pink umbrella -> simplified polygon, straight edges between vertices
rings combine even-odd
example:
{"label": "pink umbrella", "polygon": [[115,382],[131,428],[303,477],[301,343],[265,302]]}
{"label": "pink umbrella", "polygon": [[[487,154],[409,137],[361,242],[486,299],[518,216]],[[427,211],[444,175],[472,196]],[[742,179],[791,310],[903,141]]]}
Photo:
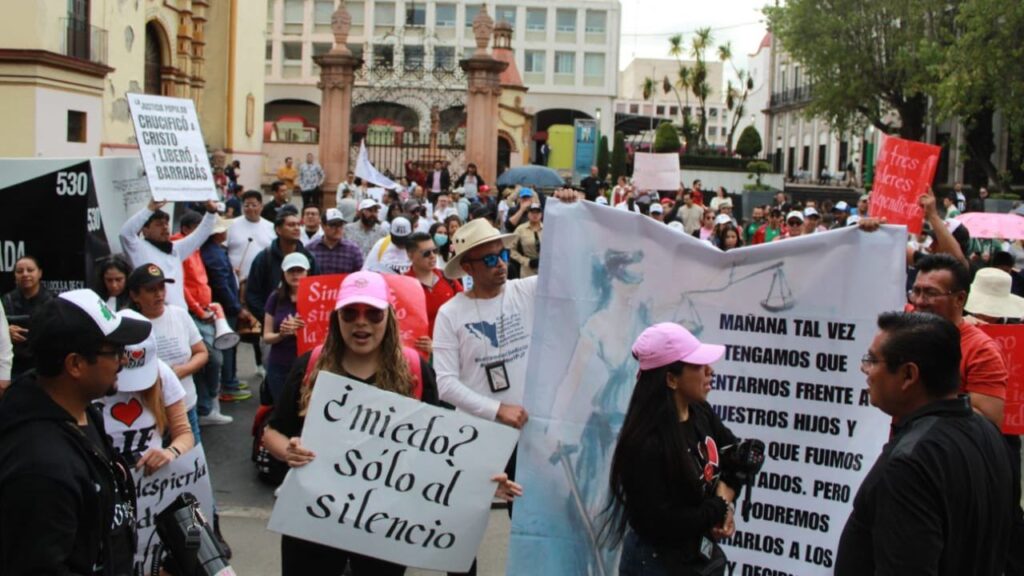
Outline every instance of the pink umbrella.
{"label": "pink umbrella", "polygon": [[959,215],[955,219],[961,222],[968,230],[972,238],[998,238],[1010,240],[1024,239],[1024,217],[1012,214],[971,212]]}

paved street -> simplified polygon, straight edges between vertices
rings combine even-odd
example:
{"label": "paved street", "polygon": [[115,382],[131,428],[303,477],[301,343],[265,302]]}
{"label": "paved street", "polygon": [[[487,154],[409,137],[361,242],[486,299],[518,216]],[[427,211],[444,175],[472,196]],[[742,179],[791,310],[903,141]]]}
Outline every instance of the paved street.
{"label": "paved street", "polygon": [[[239,348],[238,366],[240,378],[252,386],[254,398],[243,402],[223,405],[223,412],[236,418],[232,425],[202,428],[203,440],[211,470],[214,490],[220,512],[223,535],[232,547],[234,554],[232,564],[239,576],[277,576],[280,572],[279,535],[265,529],[272,509],[274,500],[272,489],[258,481],[250,456],[252,439],[251,428],[258,403],[252,347],[244,343]],[[510,525],[506,510],[493,510],[480,552],[478,572],[482,576],[494,576],[504,574],[508,537]],[[423,576],[438,572],[411,570],[406,573],[411,576]]]}

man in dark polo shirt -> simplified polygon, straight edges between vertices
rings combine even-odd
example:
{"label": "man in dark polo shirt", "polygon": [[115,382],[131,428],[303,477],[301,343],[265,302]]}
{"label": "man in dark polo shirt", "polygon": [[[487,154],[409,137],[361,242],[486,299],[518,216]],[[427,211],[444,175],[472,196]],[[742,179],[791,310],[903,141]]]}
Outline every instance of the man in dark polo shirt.
{"label": "man in dark polo shirt", "polygon": [[860,487],[839,544],[835,572],[836,576],[857,576],[875,574],[921,574],[959,576],[998,576],[1004,571],[1011,532],[1011,474],[1007,447],[995,425],[972,409],[967,395],[959,395],[960,334],[954,323],[929,313],[884,313],[878,319],[879,331],[862,361],[872,404],[895,419],[892,436]]}

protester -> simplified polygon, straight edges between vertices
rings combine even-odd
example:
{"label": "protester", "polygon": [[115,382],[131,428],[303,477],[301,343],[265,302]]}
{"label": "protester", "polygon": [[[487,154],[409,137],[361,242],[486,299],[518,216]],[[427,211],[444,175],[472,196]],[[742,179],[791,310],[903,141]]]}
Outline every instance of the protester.
{"label": "protester", "polygon": [[299,240],[300,228],[298,216],[293,213],[286,213],[278,216],[274,226],[277,237],[266,249],[259,253],[253,263],[247,283],[245,294],[245,300],[248,310],[261,321],[265,318],[265,304],[272,293],[280,284],[282,276],[282,263],[287,255],[294,253],[303,254],[309,263],[309,275],[317,275],[319,271],[316,261]]}
{"label": "protester", "polygon": [[34,315],[41,306],[53,298],[53,295],[41,282],[43,272],[38,260],[34,256],[24,255],[15,262],[14,273],[16,287],[3,296],[3,306],[9,324],[8,331],[13,347],[13,362],[11,376],[15,378],[31,368],[33,364],[33,352],[29,344]]}
{"label": "protester", "polygon": [[690,192],[694,203],[702,207],[703,208],[705,204],[703,194],[702,185],[702,181],[698,179],[693,181],[692,188]]}
{"label": "protester", "polygon": [[710,241],[715,231],[715,222],[716,216],[713,210],[704,207],[701,222],[701,227],[691,234],[701,240]]}
{"label": "protester", "polygon": [[446,193],[451,187],[451,176],[445,164],[440,160],[435,160],[433,164],[433,169],[427,176],[427,185],[429,190],[429,194],[428,198],[431,204],[435,204],[441,195]]}
{"label": "protester", "polygon": [[95,269],[96,278],[94,282],[94,291],[102,297],[110,309],[117,311],[124,309],[129,305],[128,295],[125,289],[126,280],[131,271],[131,267],[121,254],[113,254],[98,260]]}
{"label": "protester", "polygon": [[1011,473],[1005,446],[995,426],[973,411],[967,398],[957,395],[962,342],[955,324],[933,314],[883,313],[878,320],[879,331],[862,361],[871,403],[895,420],[891,437],[858,490],[838,547],[835,574],[839,576],[873,574],[927,574],[961,576],[1003,574],[1011,531]]}
{"label": "protester", "polygon": [[957,208],[958,204],[955,196],[943,196],[942,199],[944,210],[944,217],[947,219],[955,218],[961,214],[961,210]]}
{"label": "protester", "polygon": [[280,180],[291,196],[296,187],[296,183],[298,176],[298,171],[293,164],[293,161],[291,157],[286,157],[283,165],[278,168],[276,175],[279,181]]}
{"label": "protester", "polygon": [[[230,261],[239,284],[239,295],[242,306],[236,328],[241,333],[261,333],[262,329],[257,326],[261,317],[254,316],[248,308],[245,297],[248,276],[255,257],[270,245],[275,237],[274,224],[261,217],[262,203],[262,194],[255,190],[249,190],[242,195],[242,218],[235,219],[227,234],[227,248]],[[252,342],[257,370],[257,377],[263,372],[261,351],[258,341]],[[230,390],[228,381],[224,381],[222,389],[226,392]]]}
{"label": "protester", "polygon": [[533,204],[542,205],[537,201],[532,189],[523,187],[519,189],[518,193],[510,197],[515,199],[515,206],[509,208],[505,217],[502,217],[499,213],[498,222],[503,222],[504,230],[508,232],[514,232],[517,227],[527,219],[527,213]]}
{"label": "protester", "polygon": [[833,222],[830,229],[837,229],[845,227],[847,224],[847,219],[849,216],[849,205],[844,201],[839,201],[832,207],[831,212],[833,218]]}
{"label": "protester", "polygon": [[774,241],[782,232],[782,212],[778,207],[773,207],[768,212],[768,221],[760,227],[754,235],[753,244],[760,244]]}
{"label": "protester", "polygon": [[323,230],[321,227],[321,212],[319,206],[314,204],[306,204],[302,210],[302,225],[300,235],[300,240],[303,246],[308,247],[311,242],[323,236]]}
{"label": "protester", "polygon": [[336,190],[336,206],[340,207],[344,198],[352,198],[358,205],[358,201],[362,198],[357,198],[357,193],[361,192],[360,187],[356,184],[354,172],[350,171],[346,175],[346,179],[339,183]]}
{"label": "protester", "polygon": [[451,198],[447,192],[439,194],[433,202],[433,209],[431,217],[431,221],[434,223],[438,223],[442,222],[451,216],[457,215],[457,210],[451,203]]}
{"label": "protester", "polygon": [[730,221],[721,224],[718,228],[713,244],[723,251],[727,251],[733,249],[738,248],[743,246],[743,241],[738,229]]}
{"label": "protester", "polygon": [[230,164],[225,167],[225,174],[229,180],[228,185],[230,190],[236,193],[241,189],[238,183],[241,170],[239,160],[233,160]]}
{"label": "protester", "polygon": [[317,263],[320,274],[345,274],[362,269],[364,258],[358,246],[354,243],[343,238],[345,227],[345,219],[339,210],[332,208],[327,210],[322,236],[309,244],[306,248]]}
{"label": "protester", "polygon": [[1024,297],[1024,276],[1021,271],[1015,268],[1016,263],[1012,253],[1005,251],[997,251],[993,256],[990,264],[993,267],[1003,271],[1010,275],[1012,282],[1011,292],[1015,295]]}
{"label": "protester", "polygon": [[485,185],[484,181],[477,173],[477,166],[473,163],[469,163],[466,168],[466,171],[456,180],[455,187],[462,189],[462,193],[469,199],[475,199],[478,195],[480,188]]}
{"label": "protester", "polygon": [[744,229],[744,240],[746,244],[751,244],[757,231],[764,223],[765,214],[763,206],[755,206],[752,210],[752,214],[751,219]]}
{"label": "protester", "polygon": [[397,217],[391,222],[390,234],[377,241],[369,252],[363,264],[363,270],[377,272],[385,274],[404,274],[411,265],[406,249],[407,243],[414,230],[410,221],[404,217]]}
{"label": "protester", "polygon": [[610,205],[615,206],[625,201],[626,195],[629,189],[628,181],[626,176],[620,175],[617,180],[617,183],[612,190],[611,196]]}
{"label": "protester", "polygon": [[[414,233],[409,239],[407,251],[412,264],[406,275],[417,279],[423,288],[426,301],[426,309],[429,328],[429,334],[432,334],[437,313],[441,306],[457,294],[463,291],[460,281],[447,279],[438,268],[438,258],[439,250],[431,237],[421,233]],[[416,344],[417,349],[429,356],[432,352],[432,341],[430,337],[422,337]]]}
{"label": "protester", "polygon": [[786,227],[781,235],[777,236],[774,240],[779,240],[798,237],[804,234],[804,214],[798,210],[792,210],[786,216]]}
{"label": "protester", "polygon": [[364,259],[376,243],[388,234],[389,226],[381,223],[379,219],[380,205],[370,197],[360,201],[357,222],[345,230],[345,237],[357,245]]}
{"label": "protester", "polygon": [[677,209],[677,219],[683,223],[686,234],[692,235],[700,229],[704,218],[704,208],[696,204],[692,194],[688,192],[683,194],[683,205]]}
{"label": "protester", "polygon": [[721,186],[716,188],[715,195],[710,201],[710,208],[716,212],[719,212],[720,208],[723,204],[728,203],[731,208],[731,200],[728,196],[725,188]]}
{"label": "protester", "polygon": [[652,219],[656,221],[664,223],[664,209],[663,205],[659,202],[655,202],[650,205],[648,212],[648,216]]}
{"label": "protester", "polygon": [[435,245],[438,249],[438,253],[439,263],[443,266],[450,255],[450,247],[448,231],[446,224],[441,222],[432,225],[427,235],[433,240]]}
{"label": "protester", "polygon": [[589,175],[581,180],[580,186],[584,194],[585,199],[594,202],[599,194],[599,188],[602,181],[599,175],[599,168],[595,165],[591,165]]}
{"label": "protester", "polygon": [[[119,238],[122,249],[135,269],[143,264],[152,263],[158,266],[167,277],[175,280],[167,294],[167,302],[185,309],[187,305],[184,294],[183,271],[183,262],[198,250],[207,239],[212,231],[217,218],[217,205],[212,201],[205,202],[206,213],[194,230],[174,241],[171,240],[170,227],[170,216],[161,209],[167,202],[150,201],[148,206],[126,220],[120,231]],[[138,238],[141,230],[142,238]]]}
{"label": "protester", "polygon": [[1024,299],[1012,293],[1012,279],[1010,274],[997,268],[989,267],[978,271],[970,287],[969,294],[965,303],[964,310],[969,316],[964,317],[965,322],[980,324],[1018,324],[1024,316]]}
{"label": "protester", "polygon": [[859,199],[856,210],[857,210],[856,215],[862,218],[868,216],[869,210],[869,206],[870,198],[868,194],[862,194]]}
{"label": "protester", "polygon": [[270,185],[271,195],[271,201],[265,204],[260,215],[264,219],[273,223],[276,219],[279,211],[286,206],[291,206],[290,202],[293,192],[293,187],[289,187],[285,182],[279,180],[274,182]]}
{"label": "protester", "polygon": [[728,461],[718,458],[722,450],[739,442],[707,402],[713,371],[710,365],[723,357],[725,346],[702,343],[681,325],[665,322],[647,328],[632,345],[632,353],[639,363],[639,370],[619,437],[612,457],[609,503],[605,510],[604,537],[614,543],[623,542],[618,574],[699,574],[712,563],[724,564],[724,554],[714,540],[730,537],[735,531],[733,503],[740,483],[733,478],[736,470],[728,468]]}
{"label": "protester", "polygon": [[[195,441],[190,428],[184,400],[186,393],[181,383],[170,367],[158,358],[156,336],[152,332],[144,341],[125,347],[126,364],[119,374],[115,393],[95,402],[101,408],[105,428],[114,449],[134,468],[150,475],[191,449]],[[149,323],[147,319],[133,310],[118,312],[118,317]],[[138,407],[138,415],[126,420],[120,410],[132,406]],[[147,543],[139,542],[138,547],[145,547]],[[170,438],[165,447],[164,436]]]}
{"label": "protester", "polygon": [[520,265],[519,278],[526,278],[536,275],[539,269],[539,262],[541,246],[543,235],[543,209],[540,203],[530,205],[528,213],[528,221],[521,224],[514,231],[515,241],[512,245],[511,257]]}
{"label": "protester", "polygon": [[[213,234],[201,248],[200,253],[208,277],[212,301],[222,308],[226,322],[232,330],[237,330],[239,318],[242,313],[241,297],[238,281],[233,271],[228,253],[224,246],[225,241],[233,223],[238,221],[220,218],[214,228]],[[220,376],[219,401],[224,402],[241,401],[252,397],[247,385],[240,382],[237,376],[236,347],[218,351],[222,358]],[[206,411],[202,406],[213,405],[212,398],[208,402],[199,396],[200,416]],[[214,353],[214,348],[210,347],[211,357]]]}
{"label": "protester", "polygon": [[313,153],[307,153],[306,158],[306,162],[300,165],[298,171],[298,182],[304,207],[308,205],[313,204],[318,206],[322,204],[322,192],[321,188],[325,178],[325,174],[320,164],[315,161]]}
{"label": "protester", "polygon": [[297,355],[297,345],[296,335],[306,324],[297,312],[297,298],[300,280],[307,276],[310,268],[310,261],[302,254],[294,252],[284,258],[281,265],[283,276],[279,285],[266,301],[263,325],[263,340],[271,348],[266,363],[266,380],[271,399],[276,401],[281,396],[287,376]]}
{"label": "protester", "polygon": [[112,446],[99,410],[91,403],[117,390],[118,374],[125,362],[124,347],[144,341],[150,334],[149,324],[113,314],[96,292],[86,289],[65,292],[41,305],[35,314],[32,333],[35,369],[13,383],[0,403],[0,546],[0,574],[132,575],[135,549],[135,492],[129,466]]}
{"label": "protester", "polygon": [[815,207],[806,207],[803,212],[804,221],[802,234],[811,234],[828,231],[821,223],[821,216]]}
{"label": "protester", "polygon": [[462,188],[457,188],[452,191],[453,203],[456,209],[461,222],[466,222],[469,218],[469,213],[471,204],[465,196]]}

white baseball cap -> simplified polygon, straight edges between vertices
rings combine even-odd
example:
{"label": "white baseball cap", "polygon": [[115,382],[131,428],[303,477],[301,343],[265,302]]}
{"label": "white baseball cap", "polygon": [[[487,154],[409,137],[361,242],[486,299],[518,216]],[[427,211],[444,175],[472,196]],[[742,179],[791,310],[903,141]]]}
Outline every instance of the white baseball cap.
{"label": "white baseball cap", "polygon": [[724,214],[719,214],[714,220],[714,225],[719,225],[733,222],[732,218],[728,215]]}
{"label": "white baseball cap", "polygon": [[819,212],[813,207],[809,207],[805,208],[803,213],[805,217],[812,217],[810,216],[818,217],[820,216]]}
{"label": "white baseball cap", "polygon": [[602,205],[609,205],[608,199],[606,197],[602,196],[598,196],[596,200],[596,203]]}
{"label": "white baseball cap", "polygon": [[359,211],[365,210],[372,209],[379,206],[376,201],[372,198],[364,198],[360,203],[358,207]]}
{"label": "white baseball cap", "polygon": [[409,220],[404,217],[397,217],[391,222],[390,231],[392,236],[401,238],[406,237],[412,234],[412,226]]}
{"label": "white baseball cap", "polygon": [[794,210],[789,212],[786,216],[785,220],[787,223],[790,219],[795,218],[803,222],[805,219],[802,212]]}
{"label": "white baseball cap", "polygon": [[664,213],[664,209],[662,205],[659,203],[652,203],[649,210],[651,213],[655,213],[660,214]]}
{"label": "white baseball cap", "polygon": [[104,299],[90,289],[77,289],[60,294],[52,306],[48,306],[37,312],[33,319],[34,338],[58,337],[69,332],[89,333],[101,341],[107,341],[125,346],[143,341],[151,334],[152,326],[150,322],[141,322],[134,319],[119,316],[110,310]]}
{"label": "white baseball cap", "polygon": [[341,211],[336,208],[329,208],[326,212],[324,222],[328,223],[340,221],[345,222],[346,220],[343,215]]}
{"label": "white baseball cap", "polygon": [[310,264],[308,259],[304,254],[297,252],[292,252],[283,259],[281,266],[282,271],[287,271],[293,268],[301,268],[305,270],[310,270]]}
{"label": "white baseball cap", "polygon": [[[148,389],[155,384],[158,374],[158,356],[156,338],[154,333],[150,332],[149,336],[141,342],[125,347],[126,364],[118,375],[117,384],[119,391],[128,392],[135,392]],[[149,320],[134,310],[127,309],[117,313],[118,317],[149,323]]]}

